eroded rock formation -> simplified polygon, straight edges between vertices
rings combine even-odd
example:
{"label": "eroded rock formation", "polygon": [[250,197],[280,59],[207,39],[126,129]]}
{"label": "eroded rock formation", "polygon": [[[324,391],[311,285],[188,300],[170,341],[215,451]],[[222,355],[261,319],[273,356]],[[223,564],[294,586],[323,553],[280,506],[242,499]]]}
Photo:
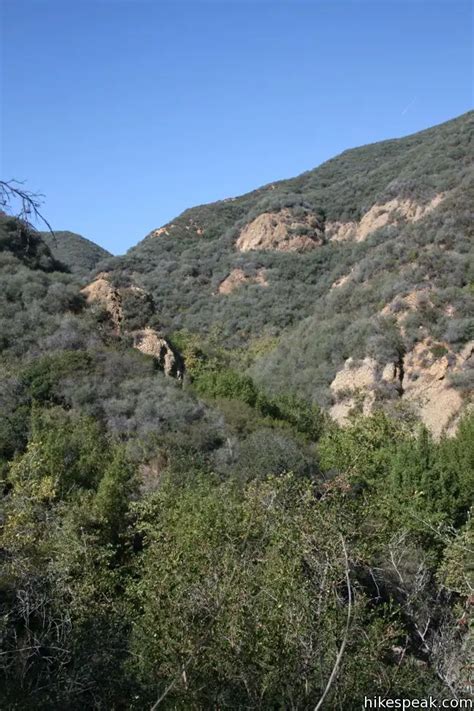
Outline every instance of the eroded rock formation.
{"label": "eroded rock formation", "polygon": [[147,355],[154,357],[166,375],[182,380],[184,373],[184,364],[182,358],[172,347],[167,339],[153,329],[147,327],[145,329],[131,333],[134,348]]}
{"label": "eroded rock formation", "polygon": [[356,408],[366,414],[370,414],[381,397],[391,399],[399,398],[413,410],[436,438],[444,433],[452,434],[467,402],[452,381],[452,376],[460,373],[466,368],[472,367],[472,360],[474,353],[474,342],[470,342],[458,353],[454,353],[447,343],[438,342],[428,337],[418,343],[396,363],[379,363],[373,358],[368,357],[357,363],[350,357],[333,380],[330,387],[335,402],[330,410],[331,416],[341,424],[345,424],[349,416]]}
{"label": "eroded rock formation", "polygon": [[108,314],[114,326],[116,332],[120,334],[123,318],[122,298],[118,289],[112,285],[106,273],[102,272],[97,276],[95,280],[81,290],[89,304],[95,303],[100,305]]}
{"label": "eroded rock formation", "polygon": [[263,213],[246,225],[241,231],[236,243],[236,248],[243,252],[254,250],[269,250],[305,252],[323,244],[324,232],[322,221],[315,215],[309,214],[297,218],[289,208],[285,208],[279,211]]}
{"label": "eroded rock formation", "polygon": [[333,241],[362,241],[375,231],[391,223],[395,223],[404,220],[411,222],[415,222],[423,218],[438,206],[444,198],[445,194],[438,194],[428,203],[422,204],[410,199],[395,198],[385,203],[373,205],[362,217],[359,222],[352,221],[348,222],[335,221],[326,223],[325,234],[327,239]]}
{"label": "eroded rock formation", "polygon": [[172,347],[168,340],[160,333],[149,327],[131,332],[124,329],[123,292],[128,291],[146,297],[146,292],[139,287],[133,285],[122,289],[117,288],[112,285],[106,273],[100,273],[92,283],[81,290],[89,304],[99,304],[107,313],[114,326],[115,334],[120,335],[127,335],[133,338],[133,347],[145,354],[154,357],[166,375],[182,380],[184,372],[184,364],[181,356]]}

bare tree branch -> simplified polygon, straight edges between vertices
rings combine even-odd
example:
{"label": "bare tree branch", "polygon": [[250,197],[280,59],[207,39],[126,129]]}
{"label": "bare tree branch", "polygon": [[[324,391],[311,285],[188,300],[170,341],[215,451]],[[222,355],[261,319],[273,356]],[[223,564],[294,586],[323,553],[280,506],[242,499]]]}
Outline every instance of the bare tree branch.
{"label": "bare tree branch", "polygon": [[343,537],[341,533],[341,542],[344,554],[345,562],[345,571],[348,599],[348,606],[346,624],[344,636],[331,673],[324,691],[314,710],[315,711],[319,711],[337,675],[344,652],[348,640],[352,617],[352,589],[351,585],[349,563],[346,545]]}
{"label": "bare tree branch", "polygon": [[[24,224],[31,230],[36,231],[35,222],[42,222],[54,236],[54,232],[50,224],[40,210],[43,200],[43,195],[39,193],[34,193],[23,188],[23,183],[14,179],[7,181],[0,180],[0,211],[5,212],[7,214],[13,212],[14,216]],[[17,209],[15,211],[15,204]]]}

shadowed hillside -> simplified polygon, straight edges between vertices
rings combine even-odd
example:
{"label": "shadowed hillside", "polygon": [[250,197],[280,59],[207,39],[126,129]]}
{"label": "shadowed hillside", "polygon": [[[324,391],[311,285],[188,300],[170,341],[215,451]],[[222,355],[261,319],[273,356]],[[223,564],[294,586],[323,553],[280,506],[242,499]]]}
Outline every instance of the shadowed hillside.
{"label": "shadowed hillside", "polygon": [[84,276],[90,273],[97,265],[102,260],[112,256],[109,252],[98,245],[85,238],[80,235],[66,231],[57,231],[52,234],[48,232],[43,232],[42,237],[56,259],[57,259],[70,269],[70,271]]}

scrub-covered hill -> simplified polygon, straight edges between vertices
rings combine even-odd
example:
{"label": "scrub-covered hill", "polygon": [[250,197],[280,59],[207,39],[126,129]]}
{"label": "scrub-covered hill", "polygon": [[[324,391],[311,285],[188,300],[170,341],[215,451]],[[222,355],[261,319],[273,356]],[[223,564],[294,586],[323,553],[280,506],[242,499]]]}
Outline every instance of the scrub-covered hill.
{"label": "scrub-covered hill", "polygon": [[101,261],[112,256],[109,252],[93,242],[77,234],[67,231],[55,231],[54,233],[46,232],[41,233],[44,241],[48,246],[53,256],[69,268],[71,272],[84,276],[88,275],[97,265]]}
{"label": "scrub-covered hill", "polygon": [[239,198],[192,210],[154,232],[124,257],[94,261],[89,244],[67,236],[62,251],[19,220],[2,216],[0,227],[0,707],[9,711],[188,709],[361,709],[366,698],[465,700],[473,689],[470,669],[472,594],[472,499],[474,467],[474,414],[465,412],[472,383],[472,318],[470,129],[471,114],[415,136],[350,151],[311,172]]}
{"label": "scrub-covered hill", "polygon": [[[184,331],[206,338],[210,331],[226,349],[248,347],[257,353],[250,372],[261,384],[273,390],[294,391],[328,408],[341,420],[357,402],[367,410],[375,401],[404,399],[438,432],[452,425],[472,386],[472,362],[467,344],[474,338],[473,309],[473,139],[474,113],[469,113],[446,123],[405,138],[386,141],[348,151],[297,178],[272,184],[244,196],[190,209],[169,224],[154,230],[115,265],[112,277],[144,288],[152,296],[160,323],[169,333]],[[455,386],[457,392],[442,393],[448,408],[442,423],[433,423],[432,404],[438,392],[430,386],[437,373]],[[333,381],[339,372],[361,366],[367,358],[374,377],[348,380],[343,388]],[[419,403],[422,388],[411,386],[421,373],[430,389],[426,406]],[[369,397],[355,397],[369,388]]]}

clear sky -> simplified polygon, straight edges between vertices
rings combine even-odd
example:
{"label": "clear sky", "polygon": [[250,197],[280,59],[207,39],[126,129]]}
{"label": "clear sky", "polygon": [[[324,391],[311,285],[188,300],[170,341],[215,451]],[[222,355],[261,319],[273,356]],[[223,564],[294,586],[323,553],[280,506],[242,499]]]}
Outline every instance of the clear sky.
{"label": "clear sky", "polygon": [[473,39],[472,2],[459,0],[255,0],[2,0],[1,126],[0,175],[27,181],[27,187],[45,194],[44,212],[54,228],[76,231],[116,253],[122,253],[152,229],[164,224],[188,207],[242,193],[276,179],[290,177],[311,168],[347,148],[413,132],[457,116],[472,108]]}

